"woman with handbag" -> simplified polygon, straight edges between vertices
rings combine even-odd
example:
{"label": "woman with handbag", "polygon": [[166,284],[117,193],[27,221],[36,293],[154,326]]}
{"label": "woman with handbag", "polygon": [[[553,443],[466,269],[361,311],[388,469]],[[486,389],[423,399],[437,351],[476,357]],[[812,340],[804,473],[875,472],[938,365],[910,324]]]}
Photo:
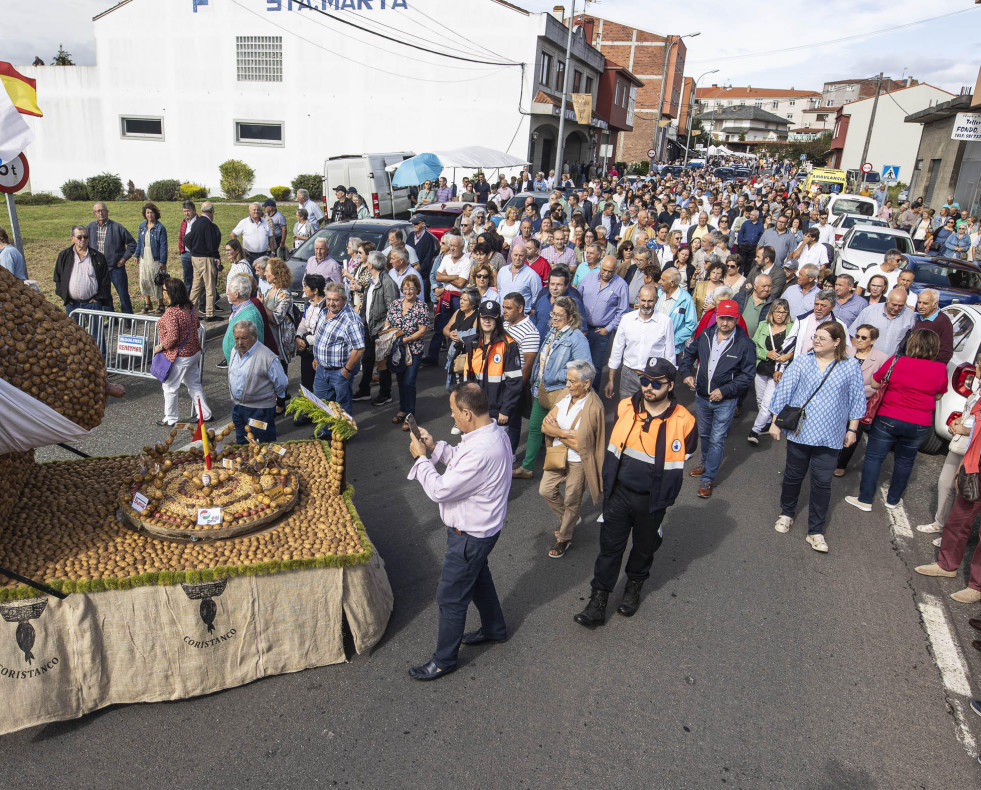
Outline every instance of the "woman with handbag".
{"label": "woman with handbag", "polygon": [[470,286],[461,290],[459,298],[459,309],[454,312],[443,330],[444,336],[450,341],[447,362],[447,391],[451,390],[453,386],[462,382],[465,371],[466,361],[464,341],[468,338],[476,335],[477,312],[480,302],[479,293],[475,287]]}
{"label": "woman with handbag", "polygon": [[894,467],[885,503],[887,508],[899,507],[920,446],[932,430],[936,399],[948,390],[946,365],[935,360],[939,350],[939,336],[930,330],[920,329],[912,332],[906,346],[906,357],[894,356],[873,375],[875,390],[885,389],[876,407],[876,398],[870,400],[866,418],[873,416],[858,495],[845,497],[847,503],[866,512],[871,511],[881,467],[890,450],[894,450]]}
{"label": "woman with handbag", "polygon": [[162,315],[165,311],[162,288],[167,276],[166,268],[168,249],[166,229],[160,219],[160,210],[154,203],[149,201],[144,203],[142,212],[145,218],[140,224],[134,256],[139,262],[139,277],[140,291],[144,298],[144,306],[140,313],[147,314],[153,310],[153,300],[157,299],[159,303],[156,312]]}
{"label": "woman with handbag", "polygon": [[[979,490],[979,461],[981,457],[981,437],[978,430],[978,416],[981,411],[981,401],[976,399],[969,413],[973,423],[967,448],[955,476],[957,495],[944,525],[937,561],[914,569],[918,574],[936,577],[955,578],[962,563],[974,522],[981,511],[981,496]],[[981,542],[973,554],[970,569],[968,586],[950,596],[954,600],[961,603],[981,603]]]}
{"label": "woman with handbag", "polygon": [[531,377],[533,398],[525,456],[521,464],[513,469],[513,478],[532,479],[534,466],[542,445],[542,424],[546,415],[566,394],[567,362],[591,358],[588,342],[581,329],[582,319],[574,301],[567,295],[555,299],[550,318],[550,330],[543,341],[533,367]]}
{"label": "woman with handbag", "polygon": [[774,440],[779,440],[782,429],[787,431],[787,455],[780,500],[781,513],[774,526],[777,532],[788,533],[794,521],[803,480],[809,471],[810,483],[807,542],[816,552],[827,553],[829,549],[824,535],[834,469],[841,449],[854,443],[858,424],[866,410],[866,401],[859,363],[846,355],[847,335],[839,323],[829,321],[816,328],[813,337],[813,350],[794,360],[784,372],[776,388],[770,406],[774,419],[769,431]]}
{"label": "woman with handbag", "polygon": [[[976,420],[973,408],[981,397],[981,393],[975,392],[970,395],[965,403],[961,416],[952,421],[948,427],[953,437],[949,444],[947,455],[938,480],[938,502],[935,517],[930,523],[917,525],[916,530],[922,533],[933,534],[941,532],[954,504],[957,495],[955,480],[958,471],[963,461]],[[981,380],[981,354],[975,361],[975,381]],[[942,539],[936,538],[933,544],[939,547]]]}
{"label": "woman with handbag", "polygon": [[[580,512],[582,498],[587,485],[594,504],[602,503],[602,467],[606,442],[604,412],[602,402],[591,386],[596,374],[595,367],[587,360],[575,360],[567,363],[566,386],[568,393],[551,409],[542,422],[542,431],[549,439],[546,446],[545,468],[538,492],[559,519],[559,528],[554,532],[555,543],[547,553],[550,558],[561,558],[570,546],[575,526],[581,521]],[[564,492],[559,491],[564,482]]]}
{"label": "woman with handbag", "polygon": [[[863,324],[857,328],[853,347],[848,349],[848,353],[858,360],[861,368],[867,401],[871,399],[875,392],[873,375],[877,372],[888,359],[887,355],[873,346],[879,335],[879,329],[869,324]],[[834,476],[839,477],[844,476],[848,465],[856,450],[867,427],[861,420],[857,430],[855,443],[843,448],[839,456]]]}
{"label": "woman with handbag", "polygon": [[192,401],[194,415],[198,414],[199,403],[205,420],[210,420],[212,416],[202,388],[201,367],[202,350],[199,334],[199,321],[182,280],[168,277],[161,288],[167,307],[157,326],[159,342],[154,349],[154,375],[163,374],[159,369],[165,360],[170,363],[165,375],[161,380],[164,397],[164,417],[156,425],[173,427],[178,421],[178,389],[183,383]]}
{"label": "woman with handbag", "polygon": [[399,409],[391,423],[401,425],[402,431],[409,431],[409,426],[405,420],[407,415],[416,411],[416,381],[424,349],[423,337],[431,324],[430,313],[424,302],[419,299],[422,291],[422,284],[416,274],[409,274],[402,280],[401,291],[403,296],[390,304],[383,333],[390,329],[394,330],[396,340],[405,344],[411,357],[402,370],[396,371],[396,376],[399,394]]}
{"label": "woman with handbag", "polygon": [[758,414],[747,440],[750,445],[758,446],[760,434],[765,431],[772,419],[769,408],[773,393],[785,367],[793,358],[796,336],[790,314],[789,303],[784,299],[777,299],[771,305],[765,317],[759,324],[753,338],[756,349],[757,364],[755,380],[755,390],[758,406]]}
{"label": "woman with handbag", "polygon": [[[279,350],[278,357],[288,377],[289,364],[295,352],[296,327],[293,316],[293,300],[290,288],[293,277],[289,266],[281,259],[273,257],[268,260],[266,267],[266,280],[271,286],[262,301]],[[283,398],[277,398],[276,415],[280,416],[285,412],[286,402],[290,398],[288,389]]]}

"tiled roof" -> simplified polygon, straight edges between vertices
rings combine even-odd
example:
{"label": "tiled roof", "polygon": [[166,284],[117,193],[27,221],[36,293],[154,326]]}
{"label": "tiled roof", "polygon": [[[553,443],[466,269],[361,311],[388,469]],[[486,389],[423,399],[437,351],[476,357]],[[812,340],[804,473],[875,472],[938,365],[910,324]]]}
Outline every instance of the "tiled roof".
{"label": "tiled roof", "polygon": [[821,92],[801,90],[744,87],[725,87],[716,86],[696,89],[696,99],[715,99],[720,98],[733,99],[798,98],[821,97]]}

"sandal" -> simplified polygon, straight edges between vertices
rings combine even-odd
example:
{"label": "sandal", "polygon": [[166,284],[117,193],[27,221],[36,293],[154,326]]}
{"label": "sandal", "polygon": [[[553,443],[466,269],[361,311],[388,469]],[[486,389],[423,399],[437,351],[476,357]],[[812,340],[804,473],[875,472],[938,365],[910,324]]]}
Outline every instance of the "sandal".
{"label": "sandal", "polygon": [[396,425],[404,422],[407,415],[403,412],[398,412],[392,419],[392,423]]}
{"label": "sandal", "polygon": [[146,305],[145,304],[141,311],[141,314],[149,314],[150,312],[150,307]]}
{"label": "sandal", "polygon": [[564,555],[571,545],[571,541],[567,541],[557,540],[554,546],[549,550],[548,555],[551,558],[560,558]]}
{"label": "sandal", "polygon": [[846,471],[845,469],[837,468],[833,471],[833,476],[836,477],[842,477],[845,475]]}
{"label": "sandal", "polygon": [[408,432],[410,429],[409,425],[407,421],[403,421],[401,428],[402,432]]}

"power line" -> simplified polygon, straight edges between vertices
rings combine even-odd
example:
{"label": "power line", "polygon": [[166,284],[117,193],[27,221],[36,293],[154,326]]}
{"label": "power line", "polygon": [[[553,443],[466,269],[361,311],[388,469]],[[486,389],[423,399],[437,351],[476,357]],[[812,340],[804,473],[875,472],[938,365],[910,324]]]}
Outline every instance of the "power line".
{"label": "power line", "polygon": [[697,60],[688,62],[693,63],[712,63],[722,61],[745,59],[787,53],[811,48],[838,44],[879,35],[890,32],[915,26],[928,22],[951,17],[960,14],[975,10],[975,5],[957,11],[876,30],[837,38],[832,40],[828,40],[779,49]]}
{"label": "power line", "polygon": [[413,10],[433,23],[437,25],[451,35],[469,45],[478,48],[491,55],[498,56],[497,54],[477,42],[469,40],[456,31],[450,28],[427,14],[417,7],[413,6]]}

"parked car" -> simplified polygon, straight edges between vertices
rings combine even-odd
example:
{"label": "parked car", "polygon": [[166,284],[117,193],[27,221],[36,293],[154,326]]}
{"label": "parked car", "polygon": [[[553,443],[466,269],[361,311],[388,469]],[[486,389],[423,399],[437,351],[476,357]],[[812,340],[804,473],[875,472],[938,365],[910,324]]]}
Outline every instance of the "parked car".
{"label": "parked car", "polygon": [[721,179],[725,182],[729,182],[735,180],[735,172],[733,168],[729,167],[718,167],[713,170],[713,176]]}
{"label": "parked car", "polygon": [[533,197],[540,213],[543,205],[548,205],[551,192],[522,192],[515,195],[506,202],[504,206],[499,206],[502,216],[508,207],[517,207],[520,217],[523,213],[525,204],[527,197]]}
{"label": "parked car", "polygon": [[407,216],[411,208],[408,187],[396,188],[392,186],[392,172],[387,171],[385,167],[399,164],[406,159],[415,155],[411,152],[396,152],[333,156],[324,162],[323,183],[327,209],[333,204],[333,187],[340,185],[355,188],[365,201],[373,217]]}
{"label": "parked car", "polygon": [[[947,364],[949,383],[948,391],[937,400],[934,419],[934,431],[921,446],[921,453],[936,454],[946,450],[946,446],[952,437],[948,427],[953,420],[962,415],[966,399],[980,386],[975,377],[974,361],[981,350],[981,308],[977,304],[950,304],[942,309],[953,325],[954,352],[952,358]],[[930,264],[937,264],[936,259],[924,261]]]}
{"label": "parked car", "polygon": [[866,224],[884,227],[888,227],[888,223],[883,220],[859,214],[842,214],[831,224],[834,229],[834,242],[835,247],[839,247],[843,238],[849,229],[857,224]]}
{"label": "parked car", "polygon": [[673,177],[679,177],[684,173],[685,169],[682,165],[668,165],[660,167],[659,175],[663,176],[667,175]]}
{"label": "parked car", "polygon": [[734,170],[734,180],[738,185],[743,185],[752,180],[755,176],[754,170],[752,168],[742,167],[736,167]]}
{"label": "parked car", "polygon": [[932,257],[920,255],[907,255],[901,268],[914,271],[914,282],[910,291],[917,293],[928,288],[936,289],[940,295],[940,306],[945,307],[952,304],[981,304],[981,271],[976,264],[955,259]]}
{"label": "parked car", "polygon": [[869,217],[873,217],[877,209],[876,203],[872,198],[860,195],[847,193],[832,194],[827,207],[829,217],[828,222],[832,224],[838,216],[848,213],[863,215]]}
{"label": "parked car", "polygon": [[415,213],[425,217],[428,230],[440,240],[445,231],[453,227],[466,205],[474,205],[463,201],[452,201],[443,203],[431,204],[417,208]]}
{"label": "parked car", "polygon": [[855,225],[847,231],[835,252],[834,267],[836,274],[848,273],[857,276],[872,266],[881,263],[888,250],[897,249],[905,255],[913,255],[912,240],[906,231],[865,223]]}
{"label": "parked car", "polygon": [[328,225],[318,231],[292,253],[287,263],[293,274],[293,281],[291,285],[294,301],[304,305],[306,301],[303,295],[302,282],[306,269],[307,260],[314,256],[314,245],[317,239],[326,238],[328,242],[328,254],[344,267],[350,257],[347,250],[348,240],[353,237],[372,242],[380,250],[388,246],[388,232],[394,228],[401,228],[408,238],[413,231],[411,224],[403,220],[381,219],[367,219],[344,222],[339,222]]}

